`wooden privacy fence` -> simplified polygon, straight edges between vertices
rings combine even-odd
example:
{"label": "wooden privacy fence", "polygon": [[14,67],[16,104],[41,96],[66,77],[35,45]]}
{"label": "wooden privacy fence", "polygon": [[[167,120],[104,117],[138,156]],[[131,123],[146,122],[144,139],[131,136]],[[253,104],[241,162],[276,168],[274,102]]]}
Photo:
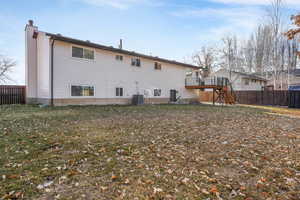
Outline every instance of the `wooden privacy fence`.
{"label": "wooden privacy fence", "polygon": [[235,91],[237,103],[244,104],[263,105],[285,106],[287,106],[289,105],[289,92],[287,91]]}
{"label": "wooden privacy fence", "polygon": [[0,105],[9,104],[25,104],[25,96],[26,87],[24,86],[16,86],[0,85]]}
{"label": "wooden privacy fence", "polygon": [[[236,103],[241,104],[262,105],[287,106],[289,105],[289,92],[287,91],[235,91],[236,101]],[[200,92],[200,101],[205,102],[212,102],[213,100],[213,93],[211,92]]]}

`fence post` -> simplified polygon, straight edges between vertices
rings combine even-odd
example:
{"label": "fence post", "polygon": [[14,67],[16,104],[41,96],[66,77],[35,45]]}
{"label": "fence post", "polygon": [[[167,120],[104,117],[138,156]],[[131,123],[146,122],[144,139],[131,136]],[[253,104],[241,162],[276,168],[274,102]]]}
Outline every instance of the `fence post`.
{"label": "fence post", "polygon": [[265,104],[263,103],[264,101],[264,90],[261,90],[261,105]]}
{"label": "fence post", "polygon": [[275,105],[274,92],[274,88],[272,92],[273,97],[272,100],[273,100],[272,105],[274,106]]}
{"label": "fence post", "polygon": [[255,101],[257,104],[258,100],[258,93],[259,92],[255,91]]}

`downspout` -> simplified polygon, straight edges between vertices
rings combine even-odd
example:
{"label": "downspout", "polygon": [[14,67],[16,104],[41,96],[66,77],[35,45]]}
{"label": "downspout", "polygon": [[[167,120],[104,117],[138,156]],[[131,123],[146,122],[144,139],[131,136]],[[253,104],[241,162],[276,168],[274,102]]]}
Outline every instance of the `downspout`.
{"label": "downspout", "polygon": [[50,74],[50,91],[51,95],[50,104],[52,106],[54,106],[54,86],[53,88],[54,82],[54,74],[53,76],[54,68],[54,45],[55,39],[53,39],[51,45],[51,59]]}

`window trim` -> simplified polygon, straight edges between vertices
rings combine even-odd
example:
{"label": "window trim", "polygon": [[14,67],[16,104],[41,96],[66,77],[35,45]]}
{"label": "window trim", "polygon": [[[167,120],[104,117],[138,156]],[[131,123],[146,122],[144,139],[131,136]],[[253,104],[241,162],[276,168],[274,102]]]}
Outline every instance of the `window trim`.
{"label": "window trim", "polygon": [[[96,89],[95,85],[91,84],[70,84],[69,87],[69,93],[71,98],[95,98],[96,96]],[[72,96],[72,86],[76,86],[87,87],[93,87],[94,89],[94,95],[92,96]]]}
{"label": "window trim", "polygon": [[[78,60],[82,60],[86,61],[95,62],[96,60],[96,49],[82,46],[78,45],[74,45],[72,44],[70,48],[70,54],[72,59]],[[82,48],[83,50],[83,57],[84,55],[84,49],[85,49],[89,50],[94,52],[94,59],[82,58],[77,57],[73,57],[73,47],[80,48]]]}
{"label": "window trim", "polygon": [[[122,86],[118,87],[115,87],[115,96],[119,98],[121,98],[125,96],[124,93],[124,87],[120,87]],[[117,93],[117,89],[122,89],[122,96],[118,96]]]}

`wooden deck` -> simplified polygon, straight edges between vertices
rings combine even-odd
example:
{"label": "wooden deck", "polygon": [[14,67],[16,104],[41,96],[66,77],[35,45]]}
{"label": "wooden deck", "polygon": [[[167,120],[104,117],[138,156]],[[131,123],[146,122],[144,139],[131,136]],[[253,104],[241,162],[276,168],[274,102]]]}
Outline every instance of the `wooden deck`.
{"label": "wooden deck", "polygon": [[194,90],[200,89],[198,90],[212,89],[213,91],[213,102],[215,105],[215,102],[229,104],[235,104],[235,98],[233,93],[228,79],[223,77],[211,77],[203,79],[190,77],[186,79],[185,84],[185,88],[188,89],[196,89]]}
{"label": "wooden deck", "polygon": [[225,88],[223,86],[213,85],[196,85],[192,86],[185,86],[186,89],[220,89],[218,90]]}

